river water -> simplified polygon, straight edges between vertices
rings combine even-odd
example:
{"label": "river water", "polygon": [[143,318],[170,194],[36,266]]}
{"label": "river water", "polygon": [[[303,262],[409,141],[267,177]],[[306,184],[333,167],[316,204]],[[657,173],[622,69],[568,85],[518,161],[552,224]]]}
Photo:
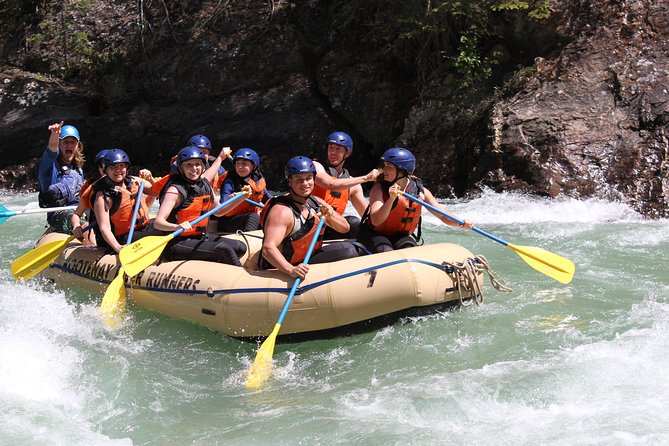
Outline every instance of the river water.
{"label": "river water", "polygon": [[[12,260],[30,249],[43,230],[44,214],[14,216],[0,227],[0,445],[389,445],[517,445],[522,444],[669,445],[669,220],[647,221],[624,205],[601,201],[551,200],[488,192],[469,202],[446,202],[447,209],[512,244],[542,247],[573,260],[577,267],[573,283],[564,286],[531,268],[513,251],[475,233],[444,227],[432,215],[424,217],[424,238],[429,242],[450,241],[487,257],[495,272],[514,289],[509,294],[494,290],[486,279],[485,304],[409,319],[374,332],[342,338],[276,345],[274,374],[260,393],[244,389],[244,376],[255,356],[257,345],[234,340],[183,320],[173,319],[132,306],[121,328],[108,332],[95,310],[102,296],[51,286],[32,279],[28,284],[16,284],[8,270]],[[4,192],[0,201],[11,209],[36,206],[34,194],[17,195]]]}

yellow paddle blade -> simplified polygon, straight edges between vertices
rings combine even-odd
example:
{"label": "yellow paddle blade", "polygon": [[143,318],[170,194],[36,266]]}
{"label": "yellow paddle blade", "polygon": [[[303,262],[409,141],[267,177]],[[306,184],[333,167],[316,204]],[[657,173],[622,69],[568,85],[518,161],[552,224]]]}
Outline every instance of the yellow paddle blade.
{"label": "yellow paddle blade", "polygon": [[115,329],[120,323],[125,310],[126,292],[124,284],[124,270],[121,265],[117,275],[108,287],[105,293],[101,304],[99,310],[102,316],[103,321],[108,328]]}
{"label": "yellow paddle blade", "polygon": [[277,323],[272,332],[262,344],[252,365],[249,371],[249,374],[245,383],[245,387],[251,389],[259,389],[269,377],[272,370],[272,362],[273,352],[277,335],[278,335],[281,325]]}
{"label": "yellow paddle blade", "polygon": [[166,244],[173,238],[172,233],[164,236],[151,236],[145,237],[131,244],[124,247],[119,254],[119,258],[127,276],[132,277],[136,275],[158,260]]}
{"label": "yellow paddle blade", "polygon": [[75,237],[71,236],[66,239],[53,241],[40,246],[19,257],[12,262],[10,269],[16,280],[22,280],[26,281],[43,270],[59,257],[62,252]]}
{"label": "yellow paddle blade", "polygon": [[556,254],[537,247],[525,246],[519,246],[508,244],[507,246],[512,249],[528,264],[536,270],[566,285],[571,282],[575,271],[575,266],[572,261]]}

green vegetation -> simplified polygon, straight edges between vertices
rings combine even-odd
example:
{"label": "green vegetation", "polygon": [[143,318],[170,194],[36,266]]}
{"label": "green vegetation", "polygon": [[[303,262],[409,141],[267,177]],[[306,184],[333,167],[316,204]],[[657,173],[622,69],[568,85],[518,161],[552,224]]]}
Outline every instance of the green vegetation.
{"label": "green vegetation", "polygon": [[377,0],[352,0],[337,8],[341,22],[340,27],[354,38],[359,38],[362,30],[362,41],[379,47],[395,56],[405,66],[416,71],[419,87],[437,79],[451,78],[458,89],[470,89],[489,78],[500,59],[500,54],[496,47],[504,44],[504,36],[499,35],[500,25],[504,20],[520,19],[529,22],[537,22],[547,19],[551,13],[548,0]]}

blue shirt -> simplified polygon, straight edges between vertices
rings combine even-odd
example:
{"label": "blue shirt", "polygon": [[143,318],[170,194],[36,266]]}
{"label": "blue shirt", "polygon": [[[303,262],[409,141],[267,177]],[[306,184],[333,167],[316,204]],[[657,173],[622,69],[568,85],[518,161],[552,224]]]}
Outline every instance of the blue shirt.
{"label": "blue shirt", "polygon": [[38,175],[38,177],[40,192],[46,192],[52,184],[58,181],[58,175],[60,168],[58,161],[59,149],[55,152],[52,152],[47,146],[40,160]]}

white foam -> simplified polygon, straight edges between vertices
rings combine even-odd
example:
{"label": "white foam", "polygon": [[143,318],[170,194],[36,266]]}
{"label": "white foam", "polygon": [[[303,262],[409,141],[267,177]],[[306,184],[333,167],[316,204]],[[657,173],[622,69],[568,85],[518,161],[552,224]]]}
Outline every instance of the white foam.
{"label": "white foam", "polygon": [[[529,224],[548,223],[552,224],[571,223],[592,223],[643,221],[643,217],[625,204],[592,198],[583,200],[563,197],[553,199],[539,197],[518,193],[498,193],[485,189],[480,197],[470,200],[437,200],[446,208],[461,218],[467,218],[473,221],[479,226],[489,224]],[[436,223],[437,219],[430,214],[425,220],[431,223]]]}

